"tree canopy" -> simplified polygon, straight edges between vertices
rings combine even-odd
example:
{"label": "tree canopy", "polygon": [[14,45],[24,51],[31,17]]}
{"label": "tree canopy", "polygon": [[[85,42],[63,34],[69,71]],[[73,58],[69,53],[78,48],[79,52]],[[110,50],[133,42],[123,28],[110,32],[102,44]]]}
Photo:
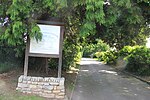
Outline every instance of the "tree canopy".
{"label": "tree canopy", "polygon": [[0,0],[0,14],[1,20],[0,18],[1,26],[1,34],[0,39],[3,40],[9,44],[14,45],[24,44],[24,38],[28,35],[37,39],[41,39],[41,35],[39,27],[37,25],[37,20],[44,19],[52,17],[56,17],[61,19],[65,22],[66,30],[66,35],[69,39],[75,34],[79,34],[78,37],[79,41],[94,42],[98,38],[103,40],[112,46],[114,46],[119,49],[126,45],[143,44],[146,37],[150,35],[150,29],[148,26],[150,23],[150,4],[149,0]]}

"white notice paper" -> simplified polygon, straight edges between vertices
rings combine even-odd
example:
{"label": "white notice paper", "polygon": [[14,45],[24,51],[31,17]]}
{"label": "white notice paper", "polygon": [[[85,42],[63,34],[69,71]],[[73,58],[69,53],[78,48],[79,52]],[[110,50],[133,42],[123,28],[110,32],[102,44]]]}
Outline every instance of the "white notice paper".
{"label": "white notice paper", "polygon": [[58,54],[59,56],[59,51],[60,35],[60,26],[47,25],[43,25],[39,24],[38,25],[40,28],[42,35],[42,40],[37,42],[34,38],[31,38],[30,43],[30,48],[29,52],[32,53],[48,54]]}

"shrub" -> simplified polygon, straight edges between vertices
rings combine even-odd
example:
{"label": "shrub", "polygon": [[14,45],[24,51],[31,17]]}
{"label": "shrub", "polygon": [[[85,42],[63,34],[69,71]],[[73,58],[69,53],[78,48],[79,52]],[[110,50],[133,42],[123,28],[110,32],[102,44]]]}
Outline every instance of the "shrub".
{"label": "shrub", "polygon": [[118,57],[118,53],[116,51],[110,50],[111,51],[102,52],[98,52],[95,54],[97,58],[101,61],[103,61],[107,64],[116,64],[116,61]]}
{"label": "shrub", "polygon": [[93,57],[96,52],[101,52],[106,51],[110,49],[109,45],[103,42],[102,40],[98,39],[96,44],[89,44],[82,49],[84,49],[83,54],[84,57]]}
{"label": "shrub", "polygon": [[146,46],[134,46],[132,51],[131,54],[124,58],[126,59],[128,63],[126,67],[126,71],[127,70],[131,72],[134,72],[135,74],[142,75],[150,75],[150,49],[145,47]]}
{"label": "shrub", "polygon": [[96,59],[97,57],[99,61],[104,61],[103,57],[104,57],[105,52],[97,52],[95,53]]}
{"label": "shrub", "polygon": [[131,54],[133,49],[134,48],[130,46],[126,46],[119,51],[119,55],[125,57],[123,56],[127,56]]}
{"label": "shrub", "polygon": [[[67,70],[71,67],[76,67],[76,62],[79,62],[82,56],[81,49],[80,45],[76,45],[69,43],[66,41],[64,43],[63,56],[62,57],[63,61],[62,64],[63,62],[62,67],[63,70]],[[57,69],[58,65],[58,59],[55,59],[53,58],[49,60],[49,67],[52,69]]]}
{"label": "shrub", "polygon": [[90,44],[84,47],[83,56],[86,57],[91,57],[89,56],[93,55],[93,52],[97,51],[94,49],[96,48],[94,44]]}
{"label": "shrub", "polygon": [[63,69],[65,69],[65,70],[70,68],[72,66],[76,67],[76,62],[80,61],[80,60],[82,56],[81,49],[80,45],[76,44],[77,45],[69,43],[66,41],[64,45],[63,56]]}

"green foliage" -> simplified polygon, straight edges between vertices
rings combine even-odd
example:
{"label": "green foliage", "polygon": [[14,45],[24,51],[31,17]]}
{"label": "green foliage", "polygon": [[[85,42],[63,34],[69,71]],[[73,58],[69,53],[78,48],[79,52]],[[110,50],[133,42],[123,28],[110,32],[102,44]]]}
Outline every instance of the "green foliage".
{"label": "green foliage", "polygon": [[116,63],[118,56],[118,52],[113,50],[109,50],[109,51],[102,52],[98,52],[95,54],[97,58],[101,61],[105,62],[107,64],[116,64]]}
{"label": "green foliage", "polygon": [[42,37],[39,27],[37,25],[36,19],[37,21],[42,15],[43,14],[47,13],[47,14],[51,13],[51,15],[55,15],[57,11],[61,10],[62,8],[66,7],[67,1],[65,0],[45,0],[2,0],[4,1],[0,2],[0,17],[3,18],[7,17],[8,15],[9,20],[9,24],[8,26],[4,26],[5,28],[5,33],[4,31],[2,35],[0,35],[0,39],[4,39],[10,45],[19,45],[24,43],[24,38],[28,35],[29,37],[33,37],[37,39],[35,40],[40,40]]}
{"label": "green foliage", "polygon": [[95,53],[98,52],[106,51],[110,49],[109,45],[105,43],[100,39],[98,39],[96,44],[92,44],[91,42],[91,44],[87,44],[87,46],[84,46],[83,51],[83,56],[86,57],[94,56]]}
{"label": "green foliage", "polygon": [[[63,58],[62,56],[63,60],[63,67],[62,65],[63,70],[69,70],[71,66],[72,67],[76,67],[76,63],[80,61],[81,57],[82,57],[81,46],[77,44],[77,45],[72,44],[67,42],[67,40],[64,41]],[[57,69],[58,67],[58,59],[53,59],[53,58],[49,60],[49,67],[52,69]]]}
{"label": "green foliage", "polygon": [[96,59],[97,57],[99,61],[104,61],[104,58],[103,57],[105,56],[105,52],[97,52],[95,53]]}
{"label": "green foliage", "polygon": [[81,57],[82,57],[81,50],[82,48],[79,41],[79,34],[75,34],[76,31],[73,29],[77,26],[73,26],[71,27],[67,27],[69,28],[67,33],[66,34],[65,33],[66,37],[64,41],[63,56],[63,67],[64,69],[68,69],[73,66],[76,67],[76,62],[80,61]]}
{"label": "green foliage", "polygon": [[83,17],[85,17],[83,21],[83,25],[81,29],[81,35],[86,36],[91,35],[89,34],[94,34],[96,33],[95,28],[96,30],[96,23],[102,24],[105,23],[105,18],[104,18],[105,16],[103,7],[104,5],[103,6],[104,1],[102,0],[95,1],[93,0],[86,0],[84,5],[86,10],[85,12],[85,16]]}
{"label": "green foliage", "polygon": [[119,51],[119,56],[121,56],[125,58],[123,59],[127,61],[127,65],[125,69],[128,71],[132,72],[138,75],[150,75],[150,49],[144,46],[140,46],[136,45],[138,46],[126,46]]}
{"label": "green foliage", "polygon": [[145,45],[146,36],[147,37],[150,35],[150,31],[149,33],[150,28],[148,28],[148,24],[147,24],[149,21],[148,12],[149,14],[148,8],[149,10],[149,4],[144,3],[146,4],[138,3],[137,1],[125,0],[112,0],[110,6],[104,6],[106,7],[105,11],[106,21],[104,24],[100,25],[97,24],[97,32],[98,36],[106,42],[112,47],[116,47],[118,50],[122,48],[127,45],[132,45],[130,46],[139,45]]}
{"label": "green foliage", "polygon": [[[78,19],[78,17],[68,17],[68,22],[66,24],[66,31],[64,35],[63,48],[63,57],[62,55],[63,61],[63,67],[61,67],[65,70],[67,70],[71,67],[76,67],[76,62],[79,62],[82,56],[82,51],[81,53],[82,48],[80,40],[81,40],[81,39],[78,33],[79,31],[77,30],[78,24],[75,23],[80,23]],[[49,62],[51,64],[52,62],[54,66],[55,64],[55,68],[57,66],[58,62],[59,61],[55,61],[53,60]]]}
{"label": "green foliage", "polygon": [[92,56],[95,51],[96,53],[95,46],[94,44],[89,44],[88,46],[84,47],[83,53],[83,57],[88,57]]}
{"label": "green foliage", "polygon": [[133,72],[139,75],[150,75],[150,49],[143,46],[135,46],[131,54],[126,57],[126,59],[128,62],[127,67],[126,65],[126,70],[131,71],[129,72]]}
{"label": "green foliage", "polygon": [[68,69],[73,66],[75,67],[76,66],[76,62],[79,62],[82,56],[81,50],[81,46],[78,44],[72,44],[72,42],[70,42],[67,40],[66,39],[64,43],[63,58],[63,69]]}
{"label": "green foliage", "polygon": [[[54,17],[62,19],[65,22],[66,32],[64,47],[64,60],[65,66],[69,66],[73,64],[73,62],[78,60],[82,54],[81,53],[81,45],[82,47],[87,40],[87,43],[94,43],[97,38],[101,38],[104,42],[108,43],[111,47],[115,47],[118,49],[120,49],[127,45],[131,45],[131,46],[139,44],[144,46],[146,37],[150,35],[150,28],[148,27],[149,23],[149,0],[110,0],[110,5],[106,4],[103,0],[0,0],[0,17],[4,18],[8,17],[9,19],[6,25],[0,27],[0,41],[4,41],[8,45],[23,45],[25,48],[25,40],[27,36],[34,38],[38,41],[42,38],[39,27],[37,25],[37,20],[41,20],[41,19],[45,20]],[[87,47],[86,52],[94,53],[98,51],[98,49],[103,47],[99,47],[91,45],[92,46]],[[0,24],[5,22],[0,19]],[[21,52],[19,48],[18,52]],[[93,48],[98,48],[94,50]],[[104,50],[99,50],[102,51]],[[88,55],[90,54],[85,54]]]}
{"label": "green foliage", "polygon": [[[24,46],[22,50],[21,48],[15,49],[19,52],[18,53],[22,54],[22,51],[25,47],[25,42],[26,36],[29,36],[31,38],[35,38],[37,41],[41,39],[42,37],[39,27],[38,28],[36,19],[37,20],[43,19],[46,20],[47,18],[54,17],[62,19],[66,19],[64,20],[66,23],[66,30],[67,28],[66,34],[67,34],[64,41],[63,60],[63,63],[64,69],[68,69],[70,66],[74,65],[76,61],[79,61],[80,57],[81,59],[82,54],[80,51],[81,46],[80,45],[80,44],[78,37],[80,36],[75,34],[78,32],[77,28],[79,25],[79,18],[75,16],[70,15],[70,13],[68,17],[68,13],[69,11],[67,7],[68,7],[68,0],[2,0],[4,1],[0,2],[0,17],[4,18],[7,17],[9,18],[9,25],[6,25],[2,27],[5,30],[1,32],[0,39],[2,41],[6,41],[4,42],[8,45],[20,45],[20,44]],[[57,67],[58,63],[57,60],[53,60],[53,59],[49,61],[51,65]],[[4,21],[0,20],[1,23],[4,23],[2,22]]]}
{"label": "green foliage", "polygon": [[131,46],[126,46],[119,51],[119,55],[124,57],[130,55],[132,53],[133,49],[133,47]]}
{"label": "green foliage", "polygon": [[[79,21],[79,23],[73,23],[77,26],[77,31],[81,30],[80,31],[81,36],[86,36],[93,35],[97,37],[97,38],[101,37],[101,39],[108,43],[112,46],[114,46],[119,49],[127,45],[145,44],[145,39],[149,34],[149,32],[144,31],[149,30],[148,26],[149,22],[149,5],[150,5],[148,0],[134,0],[136,1],[128,0],[111,0],[109,5],[105,3],[104,4],[104,0],[71,0],[73,1],[67,0],[2,0],[2,2],[0,2],[0,16],[4,18],[7,16],[10,18],[10,26],[7,26],[2,38],[3,39],[7,40],[10,44],[17,45],[15,44],[20,44],[25,41],[24,40],[23,38],[25,33],[29,34],[30,37],[35,37],[37,40],[41,38],[40,33],[38,28],[37,30],[36,20],[42,18],[40,17],[44,15],[52,17],[56,17],[64,19],[68,24],[69,20],[68,21],[69,17],[77,17]],[[142,28],[146,28],[147,29],[141,32]],[[140,43],[138,42],[140,39]]]}

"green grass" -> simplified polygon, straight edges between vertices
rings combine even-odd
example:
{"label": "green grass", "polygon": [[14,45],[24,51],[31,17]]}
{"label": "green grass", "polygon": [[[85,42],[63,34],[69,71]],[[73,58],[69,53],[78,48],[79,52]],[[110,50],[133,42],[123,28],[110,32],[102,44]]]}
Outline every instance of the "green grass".
{"label": "green grass", "polygon": [[36,96],[22,96],[17,99],[19,100],[45,100],[43,98]]}
{"label": "green grass", "polygon": [[15,95],[8,95],[10,96],[4,95],[0,95],[0,100],[46,100],[42,98],[37,96],[29,96]]}

